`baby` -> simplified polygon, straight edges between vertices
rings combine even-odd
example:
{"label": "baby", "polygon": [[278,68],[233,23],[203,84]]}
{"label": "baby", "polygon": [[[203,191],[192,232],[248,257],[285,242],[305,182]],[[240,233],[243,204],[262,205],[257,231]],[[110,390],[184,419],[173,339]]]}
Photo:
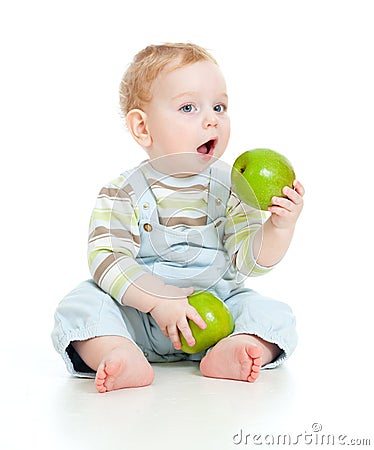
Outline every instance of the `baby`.
{"label": "baby", "polygon": [[[230,125],[225,81],[216,61],[204,48],[191,44],[167,44],[149,46],[137,54],[124,75],[120,88],[120,103],[128,129],[135,140],[147,153],[148,159],[136,168],[125,172],[101,189],[91,218],[88,255],[93,280],[83,282],[63,299],[57,308],[52,336],[55,348],[62,356],[71,374],[95,378],[96,390],[103,392],[129,387],[139,387],[151,384],[155,376],[151,362],[190,360],[199,362],[203,376],[253,382],[258,378],[260,369],[276,367],[288,358],[296,346],[295,320],[290,308],[284,303],[264,297],[244,286],[245,277],[265,274],[282,259],[291,241],[296,222],[302,209],[304,189],[300,182],[295,181],[293,189],[286,187],[282,190],[286,198],[274,197],[266,222],[260,213],[241,202],[230,189],[230,168],[220,161],[229,141]],[[232,334],[204,352],[190,356],[181,350],[180,332],[191,347],[195,342],[188,321],[193,321],[203,330],[207,325],[188,301],[188,296],[195,290],[208,290],[225,302],[234,317],[235,328]]]}

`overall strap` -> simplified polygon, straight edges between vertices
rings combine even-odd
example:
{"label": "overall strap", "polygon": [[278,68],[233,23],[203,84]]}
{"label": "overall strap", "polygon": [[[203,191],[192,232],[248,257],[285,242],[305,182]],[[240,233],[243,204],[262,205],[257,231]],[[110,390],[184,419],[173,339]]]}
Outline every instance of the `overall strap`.
{"label": "overall strap", "polygon": [[134,191],[137,201],[137,205],[139,212],[139,221],[143,220],[150,221],[154,221],[159,222],[157,207],[156,201],[151,189],[143,172],[140,165],[138,167],[128,173],[127,181],[132,187]]}
{"label": "overall strap", "polygon": [[208,202],[208,223],[213,221],[219,217],[225,216],[227,205],[230,196],[231,188],[230,190],[231,182],[231,173],[227,164],[219,161],[211,166]]}

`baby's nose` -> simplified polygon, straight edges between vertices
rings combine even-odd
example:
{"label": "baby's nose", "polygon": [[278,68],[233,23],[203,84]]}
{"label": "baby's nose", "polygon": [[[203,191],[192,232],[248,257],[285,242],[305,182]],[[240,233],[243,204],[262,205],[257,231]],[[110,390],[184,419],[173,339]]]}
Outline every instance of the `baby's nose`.
{"label": "baby's nose", "polygon": [[204,128],[215,127],[218,125],[218,121],[215,113],[213,112],[215,111],[210,111],[206,113],[203,120],[203,126]]}

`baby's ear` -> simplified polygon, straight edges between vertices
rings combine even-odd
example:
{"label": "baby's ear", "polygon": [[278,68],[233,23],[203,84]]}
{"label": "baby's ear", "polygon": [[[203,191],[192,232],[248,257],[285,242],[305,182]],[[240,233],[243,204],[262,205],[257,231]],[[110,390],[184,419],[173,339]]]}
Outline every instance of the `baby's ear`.
{"label": "baby's ear", "polygon": [[133,137],[139,145],[145,148],[149,147],[151,145],[152,141],[150,133],[148,129],[147,120],[147,114],[143,111],[139,109],[133,109],[128,112],[126,116],[126,120],[127,126]]}

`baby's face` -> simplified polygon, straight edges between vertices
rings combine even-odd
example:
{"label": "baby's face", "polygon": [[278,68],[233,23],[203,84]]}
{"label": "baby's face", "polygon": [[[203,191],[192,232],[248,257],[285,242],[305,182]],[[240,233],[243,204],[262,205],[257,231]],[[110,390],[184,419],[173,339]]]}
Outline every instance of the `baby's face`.
{"label": "baby's face", "polygon": [[153,165],[158,165],[158,169],[163,172],[170,173],[170,168],[181,173],[198,173],[205,169],[217,158],[221,157],[225,150],[228,143],[230,132],[230,122],[227,112],[227,106],[228,100],[225,81],[217,65],[207,61],[202,61],[172,71],[172,66],[164,69],[153,83],[152,88],[152,100],[144,108],[147,118],[148,129],[151,137],[151,143],[147,150]]}

